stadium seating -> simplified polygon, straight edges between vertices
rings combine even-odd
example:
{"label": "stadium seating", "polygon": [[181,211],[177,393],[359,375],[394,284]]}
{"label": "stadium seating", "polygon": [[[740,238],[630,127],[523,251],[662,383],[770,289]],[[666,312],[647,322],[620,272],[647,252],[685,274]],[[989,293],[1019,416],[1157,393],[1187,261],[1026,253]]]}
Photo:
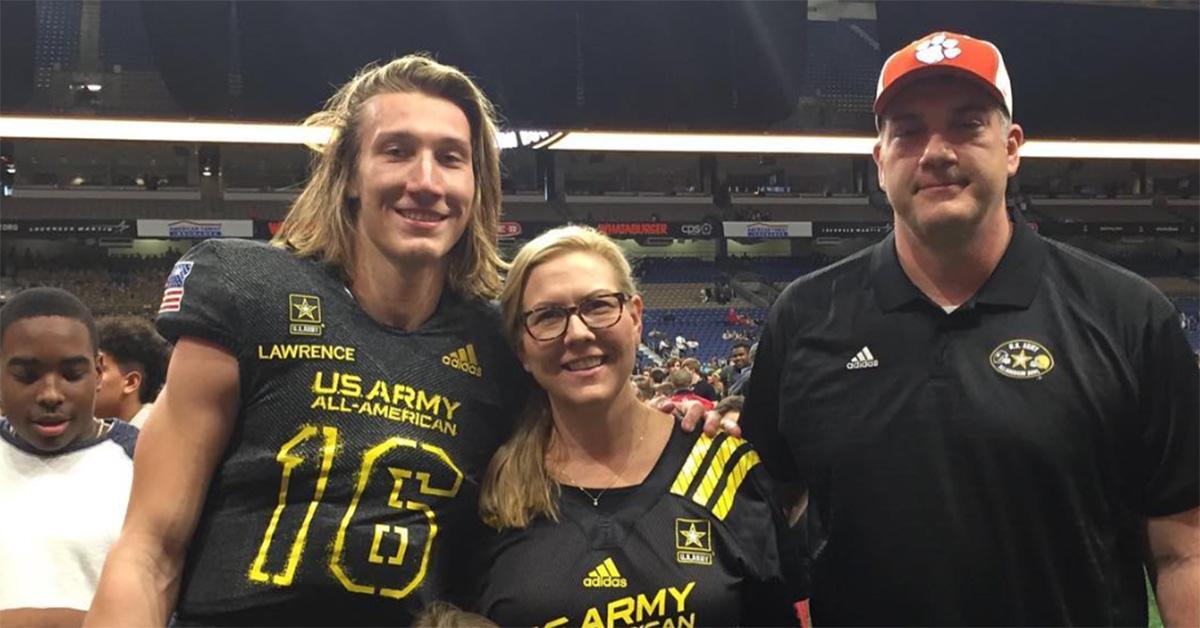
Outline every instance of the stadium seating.
{"label": "stadium seating", "polygon": [[703,363],[712,358],[726,358],[734,341],[722,337],[726,331],[743,333],[753,339],[757,338],[759,326],[767,310],[759,308],[738,309],[738,314],[748,317],[758,323],[751,326],[726,324],[727,309],[670,308],[647,310],[644,315],[643,328],[643,341],[653,349],[658,349],[659,337],[652,332],[660,332],[672,346],[677,335],[698,343],[695,349],[687,351],[684,357],[696,357]]}

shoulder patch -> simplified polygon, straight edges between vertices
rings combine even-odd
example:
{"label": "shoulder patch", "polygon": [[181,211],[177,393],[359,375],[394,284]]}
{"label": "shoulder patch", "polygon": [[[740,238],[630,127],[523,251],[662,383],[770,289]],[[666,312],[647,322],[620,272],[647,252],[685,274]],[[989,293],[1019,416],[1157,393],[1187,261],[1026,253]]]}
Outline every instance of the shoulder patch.
{"label": "shoulder patch", "polygon": [[193,268],[193,261],[181,261],[176,263],[166,279],[163,296],[160,305],[159,314],[171,312],[179,312],[185,292],[185,283]]}

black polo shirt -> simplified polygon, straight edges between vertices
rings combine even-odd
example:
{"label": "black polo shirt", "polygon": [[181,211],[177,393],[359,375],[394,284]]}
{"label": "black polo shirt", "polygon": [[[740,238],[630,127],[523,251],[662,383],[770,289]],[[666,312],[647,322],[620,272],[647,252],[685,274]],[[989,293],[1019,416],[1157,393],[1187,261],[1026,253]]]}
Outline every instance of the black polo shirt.
{"label": "black polo shirt", "polygon": [[813,543],[813,624],[1093,625],[1144,624],[1147,612],[1142,573],[1145,550],[1144,519],[1196,508],[1199,501],[1200,376],[1172,305],[1146,281],[1118,267],[1032,232],[1020,219],[999,266],[974,298],[950,314],[928,300],[908,279],[898,262],[892,237],[841,262],[797,280],[782,293],[765,323],[742,421],[745,432],[776,479],[806,484],[822,538]]}

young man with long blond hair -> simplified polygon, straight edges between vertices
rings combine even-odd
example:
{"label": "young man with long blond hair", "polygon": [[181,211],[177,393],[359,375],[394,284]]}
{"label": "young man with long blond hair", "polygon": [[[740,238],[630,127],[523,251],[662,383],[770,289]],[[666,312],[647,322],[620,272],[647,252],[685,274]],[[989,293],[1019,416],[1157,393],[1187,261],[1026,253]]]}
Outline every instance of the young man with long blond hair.
{"label": "young man with long blond hair", "polygon": [[507,434],[526,387],[489,300],[499,292],[503,267],[495,246],[501,192],[493,106],[462,72],[422,56],[409,56],[361,71],[307,123],[334,128],[331,140],[321,150],[310,181],[291,209],[272,245],[238,241],[207,241],[177,262],[167,282],[157,327],[176,344],[165,386],[138,449],[131,503],[122,535],[109,556],[88,621],[90,625],[164,625],[173,614],[176,624],[407,624],[432,600],[459,600],[470,582],[479,538],[476,478]]}

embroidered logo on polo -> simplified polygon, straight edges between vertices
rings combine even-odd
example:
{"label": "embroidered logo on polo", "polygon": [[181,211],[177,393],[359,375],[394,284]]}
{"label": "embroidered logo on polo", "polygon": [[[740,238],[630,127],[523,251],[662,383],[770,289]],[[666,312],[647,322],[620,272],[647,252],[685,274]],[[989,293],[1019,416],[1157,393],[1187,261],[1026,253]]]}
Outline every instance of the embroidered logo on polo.
{"label": "embroidered logo on polo", "polygon": [[875,368],[879,366],[879,362],[875,357],[868,346],[864,346],[846,365],[846,370],[853,370],[871,368]]}
{"label": "embroidered logo on polo", "polygon": [[1040,378],[1052,370],[1056,364],[1052,355],[1046,347],[1040,343],[1029,339],[1014,339],[1005,342],[994,349],[989,357],[989,361],[993,369],[1000,374],[1013,379],[1024,380]]}
{"label": "embroidered logo on polo", "polygon": [[289,296],[289,331],[292,335],[315,336],[322,336],[324,325],[322,320],[321,301],[320,296],[304,294],[292,293]]}
{"label": "embroidered logo on polo", "polygon": [[711,522],[706,519],[675,518],[675,542],[677,562],[682,564],[711,565],[713,560]]}
{"label": "embroidered logo on polo", "polygon": [[609,557],[587,574],[583,580],[583,586],[591,588],[623,588],[627,586],[627,579],[621,575],[613,559]]}

